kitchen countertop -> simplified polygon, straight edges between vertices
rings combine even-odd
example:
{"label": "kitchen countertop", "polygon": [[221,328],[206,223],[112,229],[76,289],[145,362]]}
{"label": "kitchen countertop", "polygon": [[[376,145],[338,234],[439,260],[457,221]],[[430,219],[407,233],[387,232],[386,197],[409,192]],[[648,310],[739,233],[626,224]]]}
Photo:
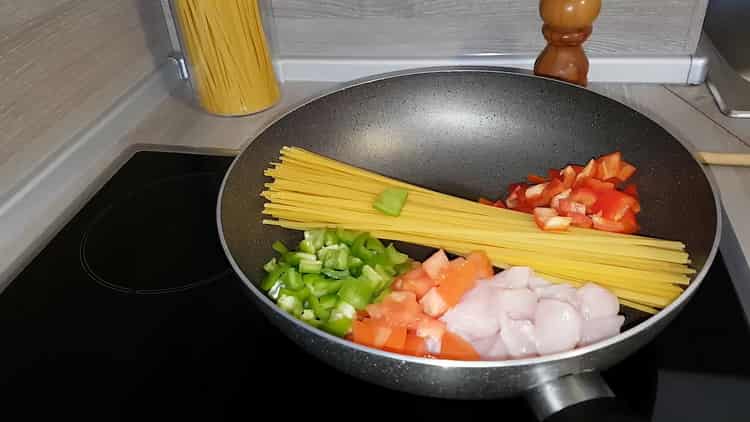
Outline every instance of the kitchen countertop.
{"label": "kitchen countertop", "polygon": [[[84,162],[88,164],[66,178],[50,173],[46,179],[37,182],[24,197],[16,200],[15,209],[22,204],[35,210],[22,218],[0,218],[0,229],[5,233],[0,242],[0,287],[4,286],[64,223],[137,149],[162,149],[176,151],[228,154],[237,154],[265,127],[294,105],[328,90],[338,87],[337,83],[313,81],[287,81],[282,84],[282,102],[265,112],[245,117],[219,117],[206,114],[189,103],[184,89],[179,88],[154,106],[153,110],[116,140],[90,146],[87,154],[85,148],[71,152],[55,171],[63,172],[66,168]],[[693,151],[750,153],[750,119],[730,119],[720,114],[706,86],[671,86],[644,84],[608,84],[596,83],[589,88],[638,110],[662,126]],[[742,182],[750,179],[750,168],[728,167],[709,167],[709,172],[719,189],[726,217],[721,249],[746,313],[750,316],[750,212],[750,185]],[[45,192],[56,189],[55,183],[61,184],[65,195],[47,196],[32,192],[43,187]],[[13,206],[0,205],[0,215],[4,212],[13,217]],[[3,225],[12,226],[13,231],[5,231]]]}

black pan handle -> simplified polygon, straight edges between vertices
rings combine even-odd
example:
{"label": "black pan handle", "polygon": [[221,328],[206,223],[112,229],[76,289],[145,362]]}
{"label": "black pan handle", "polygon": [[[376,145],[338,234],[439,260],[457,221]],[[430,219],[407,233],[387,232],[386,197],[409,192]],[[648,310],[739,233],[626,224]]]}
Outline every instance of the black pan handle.
{"label": "black pan handle", "polygon": [[625,422],[648,421],[644,417],[640,416],[633,411],[622,401],[616,398],[611,390],[598,373],[594,372],[585,373],[565,376],[534,387],[526,393],[525,398],[539,420],[546,422],[570,422],[603,421]]}

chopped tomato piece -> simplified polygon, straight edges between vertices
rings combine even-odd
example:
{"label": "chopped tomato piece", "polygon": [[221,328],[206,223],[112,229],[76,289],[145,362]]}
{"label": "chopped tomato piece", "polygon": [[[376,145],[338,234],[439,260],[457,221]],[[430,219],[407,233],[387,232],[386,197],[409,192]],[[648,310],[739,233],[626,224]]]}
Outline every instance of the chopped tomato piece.
{"label": "chopped tomato piece", "polygon": [[395,280],[392,285],[392,289],[396,291],[405,291],[414,293],[417,299],[420,299],[431,288],[435,286],[435,281],[425,274],[424,277],[415,279],[407,279],[403,277],[400,277]]}
{"label": "chopped tomato piece", "polygon": [[639,198],[639,194],[637,188],[635,184],[628,184],[628,185],[624,187],[623,192],[632,196],[637,199]]}
{"label": "chopped tomato piece", "polygon": [[603,217],[598,215],[592,215],[591,218],[593,223],[593,227],[598,230],[621,233],[634,233],[637,229],[637,225],[630,221],[625,221],[624,217],[622,221],[616,221],[609,219]]}
{"label": "chopped tomato piece", "polygon": [[581,203],[573,201],[569,199],[561,199],[559,202],[558,212],[564,216],[570,216],[570,214],[581,214],[585,215],[587,210],[585,205]]}
{"label": "chopped tomato piece", "polygon": [[595,159],[591,159],[583,169],[578,173],[577,177],[581,178],[588,177],[593,177],[595,176],[596,166],[596,161]]}
{"label": "chopped tomato piece", "polygon": [[367,305],[365,309],[370,317],[376,320],[380,320],[392,326],[411,328],[415,328],[424,316],[421,307],[417,301],[415,293],[408,291],[393,291],[380,302]]}
{"label": "chopped tomato piece", "polygon": [[617,174],[616,178],[622,182],[627,181],[636,171],[636,167],[624,161],[623,161],[621,166]]}
{"label": "chopped tomato piece", "polygon": [[443,268],[448,265],[449,261],[448,257],[442,249],[440,249],[422,263],[422,267],[429,277],[434,280],[437,280]]}
{"label": "chopped tomato piece", "polygon": [[622,158],[621,153],[618,151],[602,156],[597,160],[596,177],[601,180],[606,180],[616,178],[621,167]]}
{"label": "chopped tomato piece", "polygon": [[494,205],[494,202],[490,200],[483,197],[480,197],[478,201],[479,202],[485,205]]}
{"label": "chopped tomato piece", "polygon": [[414,356],[419,357],[425,356],[426,352],[426,348],[424,339],[416,335],[411,333],[407,333],[403,353]]}
{"label": "chopped tomato piece", "polygon": [[480,279],[486,279],[492,277],[494,273],[493,267],[489,258],[484,251],[474,251],[466,256],[466,259],[474,265],[477,270],[477,277]]}
{"label": "chopped tomato piece", "polygon": [[441,281],[436,291],[449,308],[457,304],[465,293],[475,286],[478,272],[475,262],[459,257],[450,262],[441,275]]}
{"label": "chopped tomato piece", "polygon": [[432,287],[419,301],[420,304],[424,313],[430,316],[435,317],[442,315],[449,307],[438,291],[436,287]]}
{"label": "chopped tomato piece", "polygon": [[527,201],[541,196],[545,189],[548,183],[539,183],[541,184],[534,185],[527,188],[524,195]]}
{"label": "chopped tomato piece", "polygon": [[547,181],[544,177],[531,173],[527,175],[527,179],[529,183],[534,184],[538,184],[543,183]]}
{"label": "chopped tomato piece", "polygon": [[561,176],[562,172],[558,169],[549,169],[548,172],[548,179],[551,181],[555,179],[560,179],[562,182],[562,178]]}
{"label": "chopped tomato piece", "polygon": [[404,350],[406,339],[407,331],[405,327],[390,326],[382,321],[371,319],[366,319],[361,321],[353,321],[352,328],[352,338],[354,342],[372,347],[394,352],[400,352]]}
{"label": "chopped tomato piece", "polygon": [[543,197],[545,201],[544,205],[546,206],[550,204],[551,200],[557,195],[561,193],[566,190],[563,182],[558,179],[554,179],[548,183],[543,192]]}
{"label": "chopped tomato piece", "polygon": [[588,209],[594,205],[597,201],[598,197],[597,193],[593,190],[589,188],[583,187],[573,189],[573,190],[568,198],[572,201],[581,203],[585,205]]}
{"label": "chopped tomato piece", "polygon": [[492,204],[492,205],[499,208],[507,208],[503,201],[500,199],[499,199]]}
{"label": "chopped tomato piece", "polygon": [[447,329],[446,323],[440,320],[433,318],[427,317],[421,320],[416,329],[416,335],[421,338],[431,338],[439,341]]}
{"label": "chopped tomato piece", "polygon": [[616,188],[614,183],[602,181],[595,178],[590,177],[582,180],[580,186],[591,188],[593,190],[598,192],[599,191],[613,190]]}
{"label": "chopped tomato piece", "polygon": [[568,198],[572,190],[568,188],[553,197],[550,202],[550,207],[556,209],[560,208],[559,207],[559,201],[562,199]]}
{"label": "chopped tomato piece", "polygon": [[576,165],[570,165],[569,167],[573,168],[574,172],[575,170],[576,175],[580,174],[584,169],[585,168],[584,166]]}
{"label": "chopped tomato piece", "polygon": [[448,331],[442,336],[441,350],[438,358],[453,360],[479,360],[480,356],[469,342],[465,340],[460,336],[449,331]]}
{"label": "chopped tomato piece", "polygon": [[640,226],[637,222],[635,214],[631,209],[625,212],[621,221],[624,225],[624,233],[630,234],[635,233],[640,230]]}
{"label": "chopped tomato piece", "polygon": [[534,218],[537,226],[546,231],[566,231],[571,224],[572,219],[568,217],[560,217],[554,209],[550,208],[534,208]]}
{"label": "chopped tomato piece", "polygon": [[591,213],[601,215],[603,218],[616,221],[621,220],[627,210],[632,210],[637,207],[637,200],[633,197],[620,191],[614,190],[600,192],[599,196],[596,202],[591,208]]}
{"label": "chopped tomato piece", "polygon": [[591,218],[584,214],[572,213],[568,215],[572,220],[570,224],[577,227],[586,228],[591,228],[593,225]]}
{"label": "chopped tomato piece", "polygon": [[507,207],[513,209],[518,209],[522,207],[525,202],[525,192],[527,188],[527,184],[512,184],[509,188],[509,194],[505,202]]}
{"label": "chopped tomato piece", "polygon": [[573,166],[566,166],[561,172],[562,177],[562,181],[565,188],[571,188],[575,181],[577,173]]}

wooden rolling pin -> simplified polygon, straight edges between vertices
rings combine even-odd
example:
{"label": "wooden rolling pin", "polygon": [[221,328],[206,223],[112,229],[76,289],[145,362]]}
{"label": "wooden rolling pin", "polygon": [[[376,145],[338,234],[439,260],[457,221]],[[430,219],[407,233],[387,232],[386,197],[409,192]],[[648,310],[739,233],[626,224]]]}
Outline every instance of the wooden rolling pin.
{"label": "wooden rolling pin", "polygon": [[739,166],[750,167],[750,154],[734,153],[724,153],[702,152],[698,152],[696,158],[703,164],[723,166]]}

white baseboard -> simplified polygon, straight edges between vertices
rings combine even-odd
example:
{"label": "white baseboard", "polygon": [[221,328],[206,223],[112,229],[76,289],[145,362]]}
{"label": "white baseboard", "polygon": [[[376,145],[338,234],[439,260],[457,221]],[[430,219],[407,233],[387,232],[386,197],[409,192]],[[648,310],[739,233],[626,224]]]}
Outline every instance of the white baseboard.
{"label": "white baseboard", "polygon": [[[440,66],[458,66],[463,65],[478,66],[508,67],[532,70],[535,57],[527,56],[481,56],[450,59],[381,59],[319,58],[282,58],[277,61],[281,80],[298,81],[346,82],[367,77],[372,75],[416,68]],[[704,58],[689,56],[677,57],[590,57],[589,82],[675,84],[699,84],[704,82],[708,63]]]}

